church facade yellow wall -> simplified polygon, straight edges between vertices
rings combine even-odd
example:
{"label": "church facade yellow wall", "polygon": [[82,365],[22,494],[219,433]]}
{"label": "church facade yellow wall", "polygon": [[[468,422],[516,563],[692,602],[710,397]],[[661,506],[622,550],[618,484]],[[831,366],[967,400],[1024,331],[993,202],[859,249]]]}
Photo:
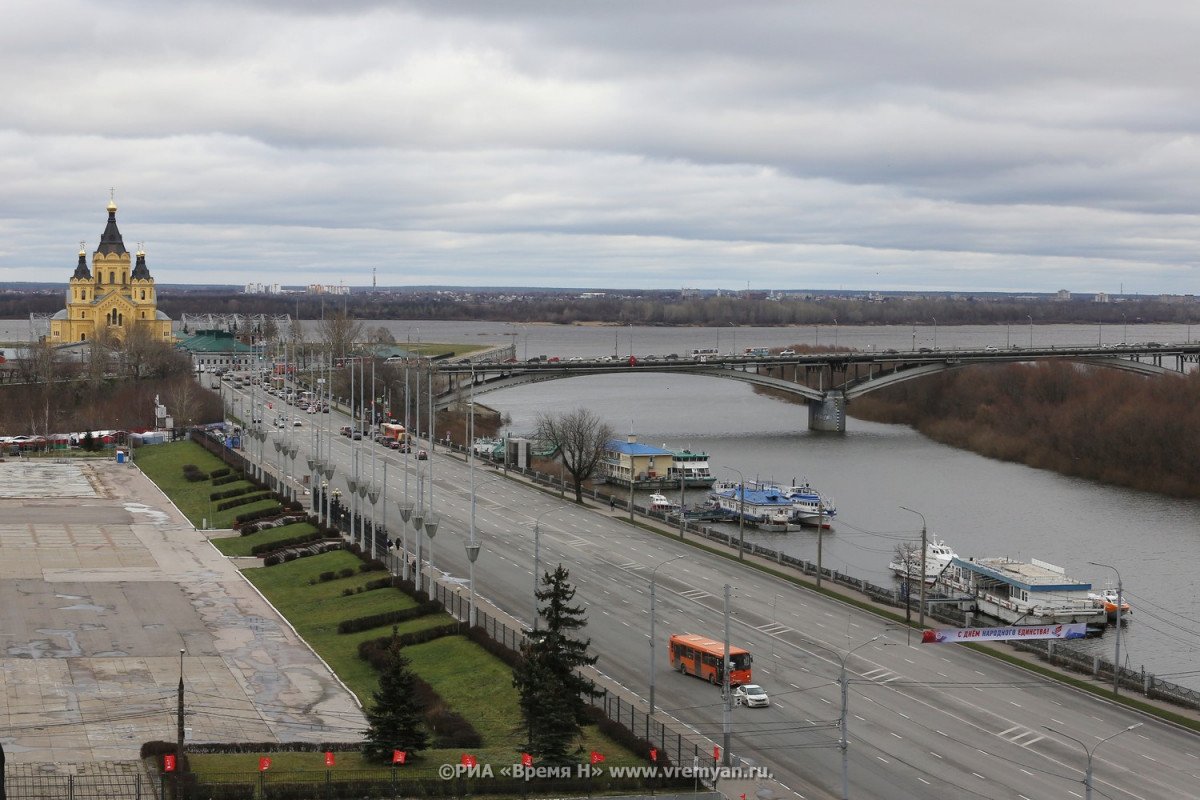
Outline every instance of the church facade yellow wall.
{"label": "church facade yellow wall", "polygon": [[158,310],[155,283],[146,266],[144,252],[139,248],[135,264],[131,264],[131,255],[125,248],[115,221],[116,206],[110,202],[108,209],[109,218],[99,246],[93,253],[90,271],[82,245],[74,275],[70,279],[66,295],[66,307],[51,318],[50,341],[56,344],[91,341],[101,338],[120,343],[127,341],[132,330],[141,328],[151,340],[164,341],[172,339],[172,321]]}

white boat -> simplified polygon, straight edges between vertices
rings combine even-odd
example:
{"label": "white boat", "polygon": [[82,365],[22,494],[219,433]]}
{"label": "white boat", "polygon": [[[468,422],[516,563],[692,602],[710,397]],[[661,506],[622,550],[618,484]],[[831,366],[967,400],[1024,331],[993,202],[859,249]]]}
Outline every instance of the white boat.
{"label": "white boat", "polygon": [[833,519],[837,513],[835,505],[832,498],[824,497],[808,483],[800,485],[793,485],[783,490],[783,494],[791,501],[793,521],[799,524],[814,527],[819,525],[825,528],[831,527]]}
{"label": "white boat", "polygon": [[[957,555],[949,546],[939,539],[933,539],[926,542],[924,583],[933,585]],[[898,578],[915,581],[921,577],[921,556],[918,546],[915,550],[903,556],[899,555],[889,564],[889,568]]]}
{"label": "white boat", "polygon": [[1089,593],[1088,597],[1092,602],[1094,606],[1104,609],[1108,620],[1115,623],[1118,604],[1118,598],[1122,618],[1128,617],[1132,612],[1130,605],[1123,597],[1119,598],[1117,590],[1112,588],[1107,588],[1098,593]]}
{"label": "white boat", "polygon": [[655,493],[650,495],[649,501],[648,510],[653,513],[673,514],[678,512],[681,507],[678,503],[673,503],[665,496],[661,494]]}
{"label": "white boat", "polygon": [[973,606],[975,611],[1010,624],[1033,625],[1049,625],[1086,622],[1090,633],[1102,633],[1106,624],[1106,613],[1103,607],[1096,607],[1088,596],[1092,588],[1091,584],[1066,577],[1064,568],[1034,559],[1027,563],[1014,561],[1004,557],[969,559],[955,557],[943,575],[942,582],[951,589],[970,596],[962,599],[965,607]]}

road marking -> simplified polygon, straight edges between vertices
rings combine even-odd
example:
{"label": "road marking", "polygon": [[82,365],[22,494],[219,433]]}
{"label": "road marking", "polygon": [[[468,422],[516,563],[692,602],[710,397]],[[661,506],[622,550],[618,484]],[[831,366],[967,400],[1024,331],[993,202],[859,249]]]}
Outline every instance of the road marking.
{"label": "road marking", "polygon": [[1033,773],[1023,768],[1019,768],[1021,772],[1030,776],[1033,776]]}
{"label": "road marking", "polygon": [[877,759],[886,764],[890,763],[889,761],[881,756],[876,756]]}
{"label": "road marking", "polygon": [[1023,707],[1022,706],[1014,701],[1009,701],[1010,703],[1011,704],[1019,708]]}
{"label": "road marking", "polygon": [[827,704],[831,704],[830,701],[824,698],[819,698],[821,701]]}
{"label": "road marking", "polygon": [[986,780],[985,776],[982,775],[976,772],[972,772],[971,774],[977,777],[982,780]]}
{"label": "road marking", "polygon": [[949,677],[947,674],[939,672],[936,673],[936,674],[941,677],[947,678]]}
{"label": "road marking", "polygon": [[860,721],[865,722],[866,720],[865,718],[855,714],[855,718]]}
{"label": "road marking", "polygon": [[930,751],[930,755],[931,755],[939,759],[943,759],[944,758],[937,753],[932,751]]}
{"label": "road marking", "polygon": [[1050,718],[1050,720],[1056,724],[1061,725],[1066,725],[1063,722],[1054,718]]}
{"label": "road marking", "polygon": [[898,734],[894,732],[889,731],[890,735],[891,735],[898,739],[903,739],[903,737]]}

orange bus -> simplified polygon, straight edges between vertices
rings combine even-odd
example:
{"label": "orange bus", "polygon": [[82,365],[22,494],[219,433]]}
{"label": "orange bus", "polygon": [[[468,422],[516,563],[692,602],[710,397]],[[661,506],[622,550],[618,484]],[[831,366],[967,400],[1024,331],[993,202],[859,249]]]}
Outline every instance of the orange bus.
{"label": "orange bus", "polygon": [[[671,666],[683,674],[690,674],[715,684],[722,683],[721,668],[725,649],[723,643],[706,637],[692,634],[675,634],[670,637],[668,648]],[[746,684],[751,682],[751,668],[752,656],[747,650],[730,645],[729,658],[731,663],[730,686]]]}
{"label": "orange bus", "polygon": [[409,441],[410,437],[406,436],[406,431],[404,426],[400,424],[390,423],[384,423],[380,426],[381,434],[385,439],[403,442]]}

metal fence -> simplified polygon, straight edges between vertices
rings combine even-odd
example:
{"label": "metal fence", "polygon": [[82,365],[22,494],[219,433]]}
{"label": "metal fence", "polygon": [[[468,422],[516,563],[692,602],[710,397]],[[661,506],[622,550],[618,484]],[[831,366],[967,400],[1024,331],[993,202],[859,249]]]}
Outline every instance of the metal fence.
{"label": "metal fence", "polygon": [[7,800],[156,800],[160,797],[156,781],[141,772],[140,762],[111,762],[85,765],[73,773],[63,774],[52,767],[49,771],[39,764],[9,764],[6,770],[4,784]]}

